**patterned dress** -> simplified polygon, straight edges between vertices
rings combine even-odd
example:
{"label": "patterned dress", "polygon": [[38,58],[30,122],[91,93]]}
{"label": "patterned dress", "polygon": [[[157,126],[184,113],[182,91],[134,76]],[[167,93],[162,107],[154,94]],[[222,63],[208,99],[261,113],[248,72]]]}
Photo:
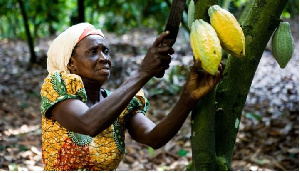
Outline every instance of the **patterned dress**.
{"label": "patterned dress", "polygon": [[[81,79],[78,75],[57,71],[50,74],[45,79],[41,91],[42,135],[42,154],[44,166],[44,170],[55,170],[59,171],[70,170],[112,170],[116,169],[122,159],[125,152],[124,133],[126,120],[132,115],[138,112],[145,114],[149,106],[149,103],[141,91],[132,99],[130,103],[123,111],[120,116],[116,119],[112,125],[93,138],[89,136],[69,131],[55,121],[51,115],[51,111],[47,112],[52,106],[64,100],[72,98],[80,100],[86,104],[87,98],[83,83]],[[109,91],[105,90],[107,97],[110,93]]]}

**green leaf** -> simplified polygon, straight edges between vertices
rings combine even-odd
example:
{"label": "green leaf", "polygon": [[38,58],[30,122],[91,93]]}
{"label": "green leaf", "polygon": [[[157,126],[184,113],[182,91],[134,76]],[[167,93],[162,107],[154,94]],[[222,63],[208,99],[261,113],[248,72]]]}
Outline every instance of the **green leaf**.
{"label": "green leaf", "polygon": [[28,107],[28,103],[24,102],[22,102],[20,106],[21,108],[25,108]]}
{"label": "green leaf", "polygon": [[25,145],[19,145],[19,150],[22,151],[26,151],[30,149]]}
{"label": "green leaf", "polygon": [[187,166],[185,171],[195,171],[194,164],[192,160]]}
{"label": "green leaf", "polygon": [[256,114],[248,112],[244,114],[246,115],[245,116],[250,119],[255,119],[259,121],[261,121],[262,118],[261,115]]}
{"label": "green leaf", "polygon": [[19,165],[14,163],[8,165],[9,171],[18,171],[18,169]]}
{"label": "green leaf", "polygon": [[148,152],[150,156],[150,157],[154,157],[155,152],[153,148],[152,147],[148,147]]}
{"label": "green leaf", "polygon": [[182,148],[176,153],[181,157],[187,156],[186,155],[190,152],[186,150],[185,150]]}
{"label": "green leaf", "polygon": [[150,89],[149,93],[152,95],[159,95],[164,93],[164,89],[160,88],[154,88]]}
{"label": "green leaf", "polygon": [[2,151],[6,149],[7,148],[3,145],[0,145],[0,151]]}

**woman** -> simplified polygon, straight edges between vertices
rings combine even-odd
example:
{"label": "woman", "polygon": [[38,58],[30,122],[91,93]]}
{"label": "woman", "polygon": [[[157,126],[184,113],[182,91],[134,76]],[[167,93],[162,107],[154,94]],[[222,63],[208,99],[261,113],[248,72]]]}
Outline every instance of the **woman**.
{"label": "woman", "polygon": [[216,85],[220,79],[223,65],[219,65],[219,70],[214,77],[203,71],[199,72],[200,62],[196,62],[192,68],[187,82],[184,87],[180,98],[168,115],[156,125],[144,115],[150,106],[141,89],[152,77],[163,73],[168,68],[171,61],[171,56],[174,52],[172,47],[162,44],[168,32],[162,33],[155,41],[148,51],[136,73],[131,76],[117,89],[112,93],[101,87],[109,79],[111,66],[111,58],[109,54],[109,49],[103,34],[100,30],[96,30],[93,26],[87,23],[80,23],[69,28],[58,36],[52,43],[48,51],[47,68],[49,74],[45,79],[41,91],[42,100],[41,105],[42,121],[43,161],[45,170],[115,170],[125,154],[124,131],[127,129],[132,138],[138,142],[156,149],[161,147],[169,141],[178,131],[196,102]]}

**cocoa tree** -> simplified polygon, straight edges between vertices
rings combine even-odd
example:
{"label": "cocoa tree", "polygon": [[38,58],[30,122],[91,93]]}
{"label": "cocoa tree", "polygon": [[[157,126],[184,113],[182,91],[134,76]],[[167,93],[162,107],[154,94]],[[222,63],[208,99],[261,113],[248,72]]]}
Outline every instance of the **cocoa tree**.
{"label": "cocoa tree", "polygon": [[[234,147],[242,112],[254,75],[267,43],[280,22],[280,16],[288,0],[254,0],[247,16],[241,23],[246,42],[246,54],[245,58],[235,58],[229,54],[222,80],[215,89],[198,102],[196,107],[192,112],[192,154],[193,162],[189,165],[188,170],[230,170]],[[218,0],[195,0],[195,19],[202,19],[209,22],[209,17],[207,11],[211,5],[218,4]]]}
{"label": "cocoa tree", "polygon": [[27,15],[23,1],[24,0],[18,0],[18,1],[21,11],[23,19],[25,31],[26,31],[26,35],[29,48],[31,57],[30,58],[30,63],[36,63],[37,60],[36,55],[34,49],[34,40],[30,32],[28,21],[28,19]]}

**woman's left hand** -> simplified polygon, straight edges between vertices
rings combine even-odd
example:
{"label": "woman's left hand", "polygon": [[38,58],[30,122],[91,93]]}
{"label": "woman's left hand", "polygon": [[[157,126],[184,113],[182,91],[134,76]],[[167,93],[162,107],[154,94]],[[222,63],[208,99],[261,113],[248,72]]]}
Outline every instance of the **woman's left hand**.
{"label": "woman's left hand", "polygon": [[214,76],[203,70],[198,70],[201,66],[201,62],[200,60],[196,60],[195,64],[191,67],[191,70],[183,91],[183,94],[187,94],[194,101],[196,101],[202,97],[214,88],[220,80],[223,72],[224,66],[221,62],[220,65],[219,63],[218,70]]}

